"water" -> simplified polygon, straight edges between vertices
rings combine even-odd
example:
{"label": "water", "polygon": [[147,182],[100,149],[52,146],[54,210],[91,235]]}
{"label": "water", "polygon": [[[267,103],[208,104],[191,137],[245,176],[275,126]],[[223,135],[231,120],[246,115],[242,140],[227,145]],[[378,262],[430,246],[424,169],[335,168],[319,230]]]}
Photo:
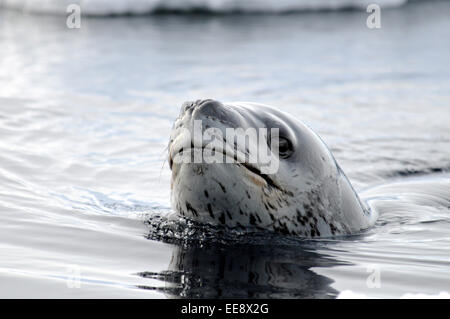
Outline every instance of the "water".
{"label": "water", "polygon": [[[3,9],[0,14],[0,297],[122,297],[126,298],[207,297],[312,297],[331,298],[348,291],[372,297],[399,297],[407,293],[436,294],[450,291],[450,125],[449,1],[412,2],[400,8],[382,11],[382,28],[374,31],[365,27],[366,13],[357,11],[316,12],[280,15],[168,15],[83,19],[81,30],[66,29],[64,16],[29,15]],[[379,223],[364,236],[306,241],[289,238],[281,238],[229,245],[208,241],[197,244],[155,241],[148,221],[170,213],[170,171],[165,163],[169,131],[183,101],[208,97],[224,101],[246,100],[277,106],[306,122],[321,135],[361,196],[380,212]]]}

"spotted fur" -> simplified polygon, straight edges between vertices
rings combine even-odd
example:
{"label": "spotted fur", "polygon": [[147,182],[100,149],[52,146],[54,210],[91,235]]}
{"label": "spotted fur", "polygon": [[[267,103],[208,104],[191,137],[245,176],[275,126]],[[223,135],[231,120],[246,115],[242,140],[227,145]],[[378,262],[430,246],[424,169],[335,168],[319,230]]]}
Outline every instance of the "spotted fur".
{"label": "spotted fur", "polygon": [[[332,155],[321,139],[306,126],[280,111],[261,105],[239,103],[226,105],[212,100],[202,100],[184,104],[180,116],[175,122],[169,145],[169,163],[178,147],[180,128],[192,129],[192,120],[199,119],[203,121],[204,127],[214,127],[224,131],[228,127],[269,127],[276,125],[282,130],[289,133],[294,143],[294,156],[280,163],[279,171],[263,179],[237,163],[205,163],[171,164],[172,172],[172,203],[174,208],[180,215],[200,222],[232,228],[239,227],[256,228],[273,231],[281,234],[305,237],[327,237],[355,233],[369,228],[377,218],[362,203]],[[247,154],[250,150],[246,147],[241,150]]]}

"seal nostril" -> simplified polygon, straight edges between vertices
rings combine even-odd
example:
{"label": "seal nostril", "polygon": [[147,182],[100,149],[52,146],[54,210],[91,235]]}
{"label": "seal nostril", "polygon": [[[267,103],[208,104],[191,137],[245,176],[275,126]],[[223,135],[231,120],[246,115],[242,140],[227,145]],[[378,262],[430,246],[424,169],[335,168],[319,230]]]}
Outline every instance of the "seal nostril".
{"label": "seal nostril", "polygon": [[218,101],[211,99],[207,99],[205,100],[201,100],[197,101],[195,106],[195,110],[199,115],[208,116],[221,120],[226,120],[229,116],[224,110],[224,105]]}
{"label": "seal nostril", "polygon": [[180,117],[184,115],[187,111],[191,111],[195,108],[200,108],[205,106],[214,108],[221,103],[212,99],[198,99],[200,100],[192,101],[188,101],[183,103],[181,107],[180,113]]}
{"label": "seal nostril", "polygon": [[182,104],[180,112],[180,116],[181,116],[186,112],[191,109],[192,109],[195,103],[191,101],[187,101]]}
{"label": "seal nostril", "polygon": [[206,103],[210,103],[208,102],[215,103],[213,102],[218,103],[220,103],[212,99],[204,99],[202,100],[197,100],[195,103],[197,107],[200,107]]}

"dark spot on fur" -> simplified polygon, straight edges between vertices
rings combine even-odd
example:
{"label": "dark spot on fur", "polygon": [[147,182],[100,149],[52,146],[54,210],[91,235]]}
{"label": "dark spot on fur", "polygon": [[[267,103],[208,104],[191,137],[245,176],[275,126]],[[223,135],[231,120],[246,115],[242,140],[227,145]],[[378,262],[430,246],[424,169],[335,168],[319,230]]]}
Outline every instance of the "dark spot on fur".
{"label": "dark spot on fur", "polygon": [[280,228],[279,226],[277,230],[282,234],[285,235],[289,235],[290,233],[288,229],[286,224],[280,224]]}
{"label": "dark spot on fur", "polygon": [[219,217],[219,221],[223,224],[225,224],[225,214],[222,212],[221,216]]}
{"label": "dark spot on fur", "polygon": [[214,216],[211,205],[209,202],[207,205],[208,212],[209,210],[209,214],[213,219],[214,217]]}
{"label": "dark spot on fur", "polygon": [[329,224],[330,229],[333,235],[335,234],[337,229],[335,225],[333,224]]}
{"label": "dark spot on fur", "polygon": [[297,221],[301,223],[304,227],[305,225],[307,220],[308,219],[304,217],[299,210],[300,209],[296,209],[297,215]]}
{"label": "dark spot on fur", "polygon": [[250,214],[249,219],[250,224],[252,225],[256,225],[256,219],[253,214]]}
{"label": "dark spot on fur", "polygon": [[217,182],[221,188],[224,193],[226,193],[226,188],[219,182]]}
{"label": "dark spot on fur", "polygon": [[186,201],[186,209],[192,213],[195,217],[198,217],[198,212],[194,209],[190,203]]}
{"label": "dark spot on fur", "polygon": [[313,212],[312,207],[308,204],[304,203],[306,204],[303,204],[303,206],[307,216],[311,218],[313,217]]}
{"label": "dark spot on fur", "polygon": [[205,190],[204,189],[204,193],[207,198],[209,197],[209,195],[207,191]]}

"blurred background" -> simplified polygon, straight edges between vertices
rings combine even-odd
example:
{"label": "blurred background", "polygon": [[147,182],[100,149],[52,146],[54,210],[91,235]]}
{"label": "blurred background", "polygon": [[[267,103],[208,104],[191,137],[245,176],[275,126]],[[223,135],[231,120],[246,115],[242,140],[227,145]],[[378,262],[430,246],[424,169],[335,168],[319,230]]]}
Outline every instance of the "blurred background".
{"label": "blurred background", "polygon": [[[222,0],[149,0],[81,1],[2,0],[0,4],[0,262],[0,297],[132,297],[205,296],[334,297],[347,290],[377,297],[399,297],[407,293],[437,293],[450,290],[448,236],[450,200],[449,192],[450,146],[450,1],[374,0],[381,7],[381,28],[368,28],[367,0],[252,0],[244,1]],[[237,260],[236,254],[227,250],[188,249],[146,239],[148,217],[170,212],[170,171],[165,163],[169,131],[183,101],[210,97],[224,102],[249,101],[272,105],[292,114],[308,124],[324,139],[358,192],[385,200],[377,207],[383,213],[376,228],[362,239],[313,243],[306,251],[314,250],[313,256],[293,247],[261,252],[245,246],[243,253],[261,258],[253,270],[258,274],[266,263],[277,269],[279,256],[288,257],[289,272],[281,277],[272,275],[232,290],[249,276],[228,277],[173,261],[200,258],[200,263],[213,257]],[[382,286],[374,290],[366,284],[368,264],[381,268]],[[81,28],[68,28],[67,5],[77,4],[81,10]],[[197,290],[172,274],[196,275],[209,289]]]}

